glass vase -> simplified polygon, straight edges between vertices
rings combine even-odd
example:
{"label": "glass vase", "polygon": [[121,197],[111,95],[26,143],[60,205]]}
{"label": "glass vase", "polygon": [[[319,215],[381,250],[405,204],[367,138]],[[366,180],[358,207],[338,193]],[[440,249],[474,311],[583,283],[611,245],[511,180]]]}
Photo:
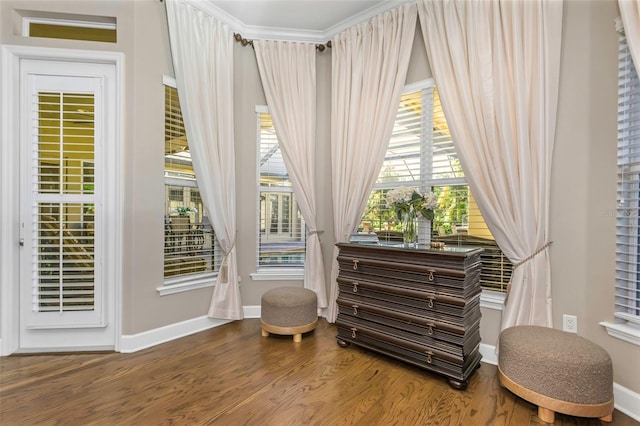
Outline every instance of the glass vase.
{"label": "glass vase", "polygon": [[403,214],[402,228],[404,245],[406,247],[417,247],[417,217],[414,211],[410,211]]}

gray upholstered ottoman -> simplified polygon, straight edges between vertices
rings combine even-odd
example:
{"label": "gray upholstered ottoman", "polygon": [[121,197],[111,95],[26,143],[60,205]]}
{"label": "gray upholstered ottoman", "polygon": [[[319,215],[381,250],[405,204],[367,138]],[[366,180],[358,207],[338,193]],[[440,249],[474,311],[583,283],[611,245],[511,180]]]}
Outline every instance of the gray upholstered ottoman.
{"label": "gray upholstered ottoman", "polygon": [[499,349],[498,372],[500,383],[515,394],[532,403],[538,405],[538,417],[549,424],[554,422],[555,412],[584,417],[598,417],[603,421],[611,422],[614,407],[613,396],[613,375],[611,359],[603,348],[578,335],[550,328],[534,326],[515,326],[502,331],[499,338]]}
{"label": "gray upholstered ottoman", "polygon": [[301,342],[303,333],[313,330],[316,326],[317,322],[317,297],[316,293],[308,289],[297,287],[282,287],[269,290],[263,294],[261,301],[261,316],[262,336],[267,336],[271,333],[282,335],[293,335],[293,342]]}

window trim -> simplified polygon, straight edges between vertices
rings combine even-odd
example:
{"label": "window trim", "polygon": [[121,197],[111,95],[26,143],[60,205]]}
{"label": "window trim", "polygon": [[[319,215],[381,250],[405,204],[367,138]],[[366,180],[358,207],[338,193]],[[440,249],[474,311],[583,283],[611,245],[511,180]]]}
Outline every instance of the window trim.
{"label": "window trim", "polygon": [[210,273],[205,273],[186,277],[170,278],[164,280],[164,284],[156,289],[160,296],[164,296],[203,288],[214,287],[217,281],[218,272],[212,272]]}

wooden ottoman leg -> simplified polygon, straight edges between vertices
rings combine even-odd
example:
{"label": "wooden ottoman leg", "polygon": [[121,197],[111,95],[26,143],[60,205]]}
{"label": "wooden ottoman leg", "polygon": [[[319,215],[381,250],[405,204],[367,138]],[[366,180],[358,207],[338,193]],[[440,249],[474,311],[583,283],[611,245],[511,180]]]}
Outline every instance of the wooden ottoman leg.
{"label": "wooden ottoman leg", "polygon": [[302,334],[300,333],[298,333],[293,335],[293,342],[296,343],[300,343],[302,340]]}
{"label": "wooden ottoman leg", "polygon": [[261,334],[263,337],[267,337],[269,336],[269,332],[267,331],[263,328],[262,329]]}
{"label": "wooden ottoman leg", "polygon": [[547,423],[553,424],[555,419],[555,412],[546,408],[539,406],[538,409],[538,417],[543,421]]}
{"label": "wooden ottoman leg", "polygon": [[600,417],[600,419],[601,421],[609,423],[613,421],[613,413],[610,414],[606,416]]}

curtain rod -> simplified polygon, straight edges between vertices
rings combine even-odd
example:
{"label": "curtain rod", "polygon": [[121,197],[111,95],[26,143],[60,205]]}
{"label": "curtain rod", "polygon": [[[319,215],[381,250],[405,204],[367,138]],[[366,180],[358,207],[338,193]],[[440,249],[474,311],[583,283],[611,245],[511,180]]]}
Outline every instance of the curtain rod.
{"label": "curtain rod", "polygon": [[[243,38],[241,34],[237,33],[234,33],[234,39],[238,42],[240,42],[242,46],[246,46],[249,45],[253,48],[253,40],[249,39]],[[327,43],[323,44],[315,44],[315,48],[320,52],[322,52],[327,48],[331,48],[332,46],[330,39]]]}
{"label": "curtain rod", "polygon": [[[253,46],[253,40],[244,38],[238,33],[234,33],[234,39],[238,42],[239,42],[244,46],[251,45],[252,48]],[[316,49],[320,52],[324,52],[325,48],[332,48],[331,41],[330,39],[327,43],[323,44],[317,44],[315,45]],[[159,2],[163,3],[165,1],[163,0],[159,0]]]}

